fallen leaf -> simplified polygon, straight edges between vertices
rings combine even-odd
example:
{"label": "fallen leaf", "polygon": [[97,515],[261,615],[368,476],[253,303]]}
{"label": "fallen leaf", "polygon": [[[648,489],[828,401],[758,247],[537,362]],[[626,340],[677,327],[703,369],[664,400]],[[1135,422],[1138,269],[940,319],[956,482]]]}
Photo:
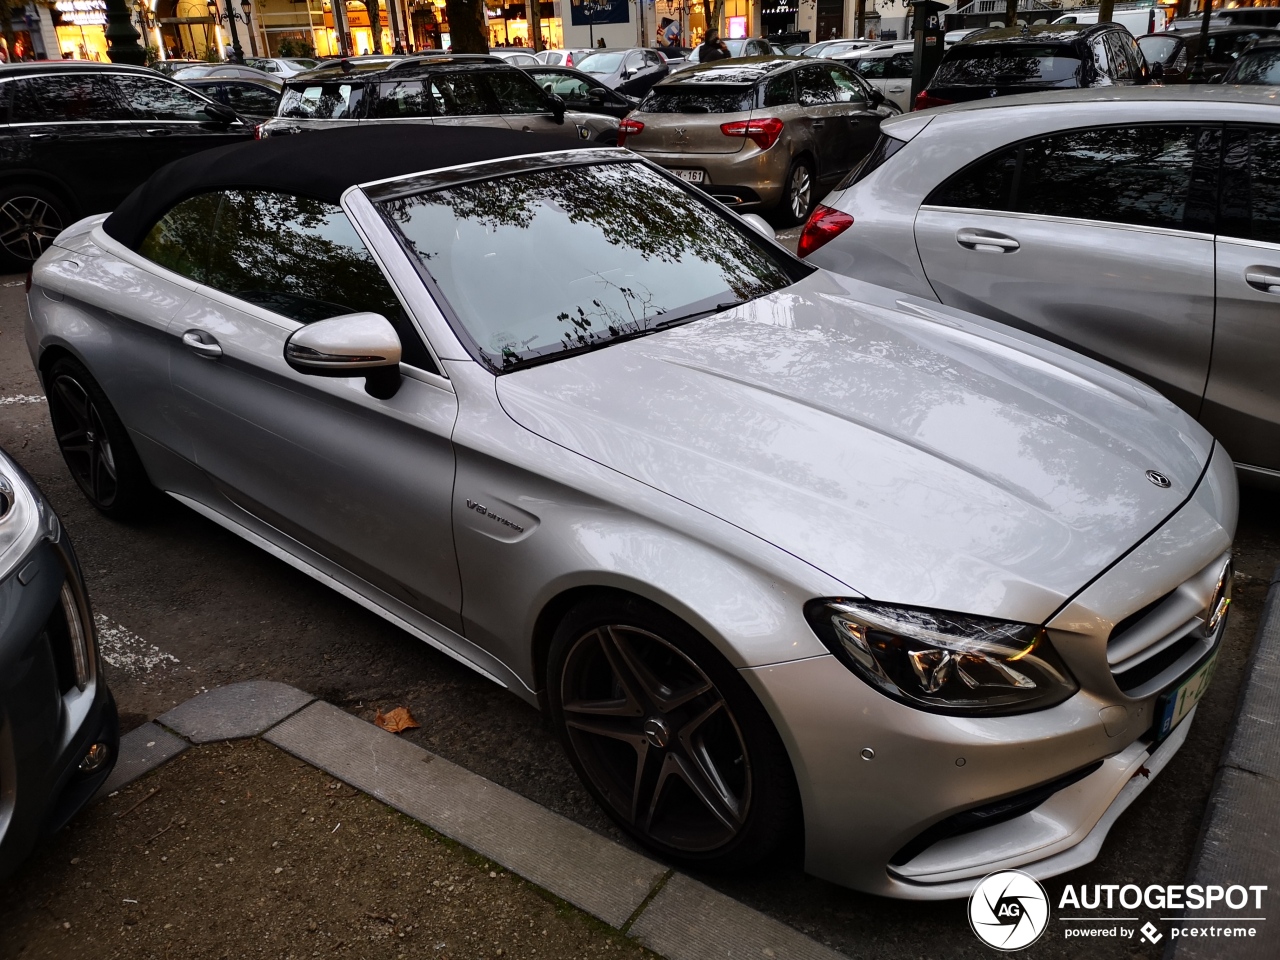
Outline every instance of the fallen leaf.
{"label": "fallen leaf", "polygon": [[374,722],[378,727],[389,732],[398,733],[408,729],[420,727],[406,707],[397,707],[384,714],[379,709],[376,713]]}

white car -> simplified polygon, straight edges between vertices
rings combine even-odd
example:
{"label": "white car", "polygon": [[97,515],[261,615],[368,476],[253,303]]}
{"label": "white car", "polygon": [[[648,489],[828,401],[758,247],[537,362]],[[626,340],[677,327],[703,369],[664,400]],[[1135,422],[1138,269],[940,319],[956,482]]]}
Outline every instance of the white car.
{"label": "white car", "polygon": [[67,464],[91,503],[111,514],[145,510],[152,485],[546,710],[585,786],[627,834],[679,864],[741,868],[803,836],[807,870],[859,890],[920,900],[968,896],[979,877],[1010,866],[1044,878],[1091,861],[1113,823],[1182,745],[1225,629],[1237,495],[1230,459],[1192,419],[1140,382],[1066,350],[930,301],[836,276],[801,262],[752,223],[628,150],[585,147],[518,131],[404,124],[310,133],[199,154],[163,169],[110,215],[77,222],[38,260],[29,284],[27,340]]}
{"label": "white car", "polygon": [[581,49],[549,49],[541,51],[535,55],[540,64],[552,66],[574,67],[597,50],[583,48]]}
{"label": "white car", "polygon": [[902,113],[911,112],[911,92],[914,57],[914,43],[901,43],[889,46],[860,50],[833,58],[853,69]]}

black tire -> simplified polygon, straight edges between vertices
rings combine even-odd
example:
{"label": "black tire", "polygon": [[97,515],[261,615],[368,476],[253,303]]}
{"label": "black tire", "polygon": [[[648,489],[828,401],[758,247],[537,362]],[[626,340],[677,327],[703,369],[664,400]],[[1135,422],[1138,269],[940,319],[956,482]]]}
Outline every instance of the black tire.
{"label": "black tire", "polygon": [[49,410],[59,448],[73,478],[88,500],[103,514],[120,519],[136,516],[150,500],[154,491],[128,433],[100,387],[82,364],[69,356],[55,361],[48,370],[45,381]]}
{"label": "black tire", "polygon": [[0,188],[0,270],[27,270],[60,232],[73,221],[70,212],[60,197],[45,188],[29,184],[18,184]]}
{"label": "black tire", "polygon": [[548,700],[553,723],[581,780],[611,818],[637,841],[669,860],[702,868],[725,869],[741,868],[771,856],[795,835],[800,822],[798,793],[787,752],[770,718],[745,681],[704,638],[666,611],[638,598],[605,598],[588,601],[573,609],[557,627],[548,656]]}
{"label": "black tire", "polygon": [[813,164],[806,158],[801,157],[794,160],[789,168],[784,185],[783,197],[777,208],[777,219],[783,226],[794,226],[805,222],[815,204],[817,186]]}

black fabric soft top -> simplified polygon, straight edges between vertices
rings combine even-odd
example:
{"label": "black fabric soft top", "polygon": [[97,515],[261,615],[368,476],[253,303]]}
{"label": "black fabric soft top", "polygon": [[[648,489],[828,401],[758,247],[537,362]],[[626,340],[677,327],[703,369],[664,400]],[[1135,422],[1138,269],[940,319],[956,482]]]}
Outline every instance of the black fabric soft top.
{"label": "black fabric soft top", "polygon": [[397,124],[360,126],[274,137],[200,152],[165,165],[131,193],[103,223],[104,232],[132,249],[137,249],[155,223],[180,201],[207,192],[232,189],[253,189],[287,193],[336,204],[344,191],[353,185],[458,165],[544,152],[600,147],[565,137],[486,128]]}

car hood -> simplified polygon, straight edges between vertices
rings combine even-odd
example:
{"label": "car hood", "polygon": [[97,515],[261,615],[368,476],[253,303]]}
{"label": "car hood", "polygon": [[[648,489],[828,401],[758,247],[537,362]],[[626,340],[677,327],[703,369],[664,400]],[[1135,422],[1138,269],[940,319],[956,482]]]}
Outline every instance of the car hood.
{"label": "car hood", "polygon": [[[711,318],[497,378],[498,397],[510,417],[533,432],[745,529],[874,599],[1039,622],[1175,511],[1197,484],[1213,447],[1207,432],[1153,391],[1086,358],[955,311],[818,271],[800,284]],[[1151,469],[1172,481],[1165,489],[1146,478]]]}

